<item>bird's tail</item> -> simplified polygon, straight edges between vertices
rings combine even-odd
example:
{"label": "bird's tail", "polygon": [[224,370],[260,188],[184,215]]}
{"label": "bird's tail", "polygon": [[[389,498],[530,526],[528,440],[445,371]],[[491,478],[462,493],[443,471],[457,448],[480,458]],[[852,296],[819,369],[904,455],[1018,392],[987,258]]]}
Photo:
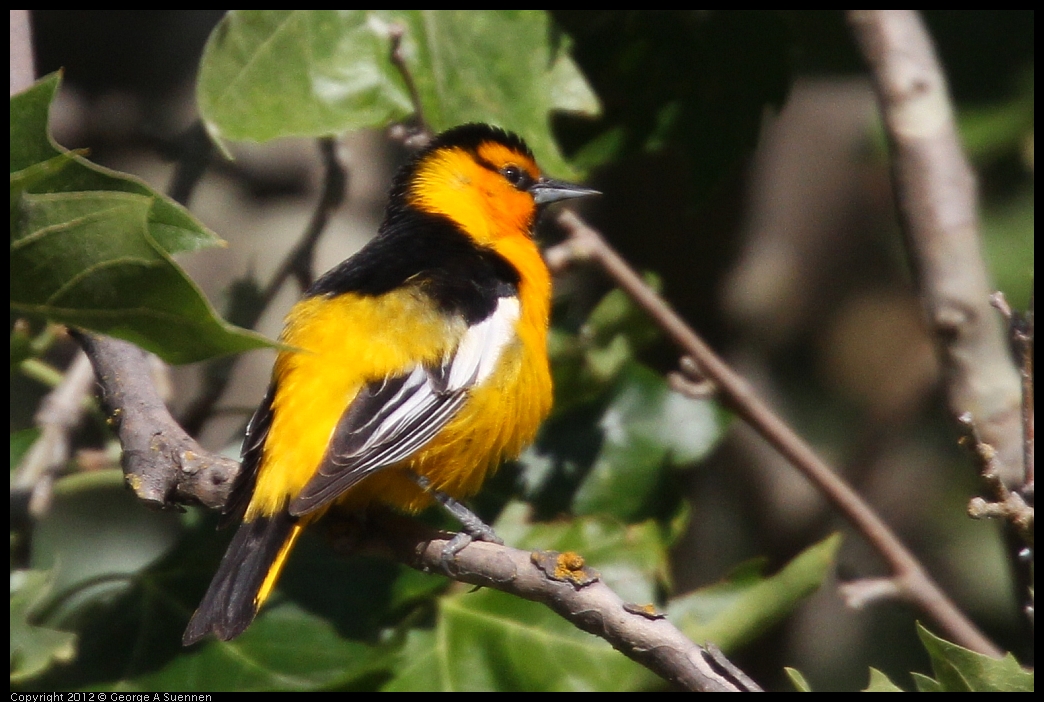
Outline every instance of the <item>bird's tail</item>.
{"label": "bird's tail", "polygon": [[242,524],[233,539],[201,603],[191,618],[182,639],[185,646],[195,643],[211,632],[221,640],[229,640],[241,634],[252,622],[262,604],[270,594],[297,538],[305,524],[284,510],[270,517],[261,517]]}

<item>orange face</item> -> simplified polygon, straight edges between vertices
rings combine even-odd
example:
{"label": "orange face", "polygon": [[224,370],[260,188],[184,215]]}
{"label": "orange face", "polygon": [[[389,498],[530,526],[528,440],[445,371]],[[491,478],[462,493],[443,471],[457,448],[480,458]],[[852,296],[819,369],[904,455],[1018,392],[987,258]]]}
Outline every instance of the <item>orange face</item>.
{"label": "orange face", "polygon": [[531,158],[496,142],[487,142],[479,146],[476,152],[478,158],[461,148],[439,150],[431,154],[418,166],[417,175],[409,194],[411,202],[418,209],[447,216],[475,238],[478,244],[495,248],[499,238],[522,235],[529,237],[536,210],[532,194],[513,185],[500,171],[512,165],[525,172],[534,182],[542,175]]}

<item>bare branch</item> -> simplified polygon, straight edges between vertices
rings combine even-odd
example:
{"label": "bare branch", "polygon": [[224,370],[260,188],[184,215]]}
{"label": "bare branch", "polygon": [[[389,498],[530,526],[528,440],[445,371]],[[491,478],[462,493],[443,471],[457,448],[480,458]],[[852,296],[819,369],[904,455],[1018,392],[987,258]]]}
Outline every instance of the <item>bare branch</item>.
{"label": "bare branch", "polygon": [[[315,248],[332,215],[343,203],[347,192],[348,174],[338,155],[338,144],[332,137],[317,140],[325,172],[321,193],[308,225],[300,240],[290,252],[260,295],[259,304],[247,306],[247,315],[229,320],[243,327],[253,328],[289,277],[294,277],[303,291],[314,282],[314,254]],[[237,355],[212,361],[208,364],[202,393],[194,399],[184,413],[182,423],[189,435],[196,435],[211,416],[232,377],[232,370],[238,359]]]}
{"label": "bare branch", "polygon": [[155,507],[169,508],[179,503],[197,502],[213,509],[223,508],[239,467],[238,462],[203,449],[173,420],[152,381],[145,352],[131,343],[76,330],[73,334],[81,344],[94,367],[113,426],[123,446],[122,463],[126,481],[139,499]]}
{"label": "bare branch", "polygon": [[889,11],[849,11],[848,18],[870,70],[891,149],[894,187],[906,242],[924,308],[944,366],[949,407],[954,418],[970,413],[984,440],[997,451],[998,471],[1004,484],[1013,488],[1024,481],[1019,379],[1012,362],[997,314],[989,307],[990,290],[979,241],[976,179],[960,144],[944,78],[923,23],[915,11],[893,10]]}
{"label": "bare branch", "polygon": [[197,119],[177,140],[177,155],[174,172],[167,190],[170,197],[187,208],[192,195],[210,164],[214,149],[214,143],[204,126],[202,120]]}
{"label": "bare branch", "polygon": [[1027,310],[1024,315],[1012,310],[1003,293],[999,291],[990,296],[990,304],[999,311],[1008,324],[1009,340],[1018,362],[1022,391],[1023,462],[1025,469],[1025,481],[1022,490],[1032,493],[1034,480],[1034,438],[1035,434],[1034,413],[1034,305],[1035,295],[1031,292]]}
{"label": "bare branch", "polygon": [[[431,138],[432,130],[425,117],[423,107],[419,93],[403,52],[403,38],[405,34],[405,28],[398,24],[393,24],[390,29],[391,50],[390,57],[393,64],[397,69],[405,82],[414,110],[414,119],[416,123],[416,128],[413,135],[403,141],[408,146],[419,148],[425,144]],[[421,142],[413,140],[419,135]]]}
{"label": "bare branch", "polygon": [[59,385],[45,397],[35,416],[35,421],[40,430],[40,435],[26,454],[15,472],[12,481],[12,490],[29,492],[29,513],[38,518],[48,511],[55,476],[65,467],[70,455],[70,436],[82,420],[85,409],[85,402],[93,385],[94,376],[88,358],[80,351],[70,365]]}
{"label": "bare branch", "polygon": [[330,138],[323,138],[318,141],[325,174],[321,196],[307,228],[304,234],[265,289],[263,309],[278,293],[286,279],[292,275],[298,282],[302,290],[308,289],[316,277],[313,268],[314,249],[332,213],[343,203],[347,190],[348,173],[339,160],[337,140]]}
{"label": "bare branch", "polygon": [[900,582],[894,578],[867,578],[844,583],[838,586],[839,593],[848,607],[855,609],[861,609],[874,602],[882,600],[897,599],[902,595]]}
{"label": "bare branch", "polygon": [[10,96],[27,89],[35,78],[35,64],[32,49],[32,37],[29,10],[11,10],[10,11],[10,69],[9,78]]}
{"label": "bare branch", "polygon": [[[648,616],[644,607],[629,606],[574,554],[525,551],[476,540],[454,556],[452,577],[461,582],[495,589],[544,604],[579,628],[606,640],[616,649],[664,678],[689,690],[712,691],[739,691],[757,686],[733,666],[718,663],[716,657],[693,643],[662,616]],[[385,512],[375,514],[362,536],[355,527],[347,537],[333,537],[334,546],[341,552],[355,553],[361,550],[388,556],[424,572],[441,572],[442,552],[448,541],[448,536],[405,517]],[[335,520],[331,531],[338,531]]]}
{"label": "bare branch", "polygon": [[964,646],[988,655],[1000,657],[1002,652],[978,630],[929,576],[920,563],[869,505],[842,479],[777,415],[758,397],[749,384],[716,355],[710,348],[685,322],[608,244],[601,235],[567,209],[559,215],[558,222],[568,232],[571,250],[596,263],[607,272],[617,285],[635,301],[682,351],[694,361],[699,374],[717,386],[720,399],[753,428],[816,486],[889,564],[903,597],[923,610],[955,641]]}

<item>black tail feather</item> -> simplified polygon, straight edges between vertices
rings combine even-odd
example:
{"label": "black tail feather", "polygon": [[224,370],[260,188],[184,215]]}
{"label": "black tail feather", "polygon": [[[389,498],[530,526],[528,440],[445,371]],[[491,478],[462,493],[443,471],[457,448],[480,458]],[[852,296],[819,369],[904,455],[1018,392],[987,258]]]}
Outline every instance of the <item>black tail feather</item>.
{"label": "black tail feather", "polygon": [[226,642],[242,633],[254,619],[260,604],[257,600],[258,593],[273,567],[281,567],[277,560],[288,539],[292,537],[297,520],[284,511],[270,517],[262,517],[241,525],[231,543],[201,603],[192,617],[183,636],[183,645],[187,646],[195,643],[211,633]]}

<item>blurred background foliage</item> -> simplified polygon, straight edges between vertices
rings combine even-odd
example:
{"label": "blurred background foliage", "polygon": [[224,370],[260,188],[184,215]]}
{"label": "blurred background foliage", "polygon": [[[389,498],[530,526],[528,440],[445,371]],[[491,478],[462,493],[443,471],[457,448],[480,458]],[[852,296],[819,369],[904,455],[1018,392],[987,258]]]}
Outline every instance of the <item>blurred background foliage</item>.
{"label": "blurred background foliage", "polygon": [[[356,250],[377,228],[390,175],[407,152],[380,127],[411,116],[401,76],[389,68],[381,27],[402,22],[426,117],[438,128],[467,119],[491,119],[524,133],[549,171],[587,179],[605,193],[583,213],[635,267],[646,271],[671,302],[884,515],[960,605],[1002,646],[1028,662],[1032,650],[999,528],[963,516],[977,479],[941,403],[937,363],[912,290],[892,207],[887,157],[870,89],[841,12],[582,11],[418,15],[382,13],[226,19],[205,53],[204,45],[223,12],[33,12],[38,74],[65,69],[49,123],[59,145],[88,149],[91,161],[138,176],[162,193],[199,109],[235,160],[214,159],[188,205],[194,216],[230,244],[177,260],[226,317],[242,291],[263,287],[307,226],[323,176],[313,140],[288,135],[338,135],[349,176],[348,197],[318,245],[316,268],[323,271]],[[677,367],[677,354],[599,273],[579,268],[557,279],[553,336],[557,408],[532,449],[498,474],[475,503],[510,546],[579,551],[627,601],[655,603],[697,641],[708,635],[765,688],[790,689],[784,666],[799,668],[815,689],[861,689],[872,665],[909,690],[911,671],[931,671],[910,610],[894,602],[848,611],[835,592],[839,580],[883,574],[880,562],[789,466],[711,400],[689,400],[669,390],[663,375]],[[32,523],[15,494],[12,515],[12,685],[21,689],[657,689],[663,682],[541,607],[490,591],[477,592],[387,562],[335,557],[319,534],[307,535],[284,574],[274,605],[237,641],[180,649],[180,634],[230,538],[200,509],[178,515],[147,512],[123,489],[104,424],[95,412],[76,435],[78,451],[46,517]],[[964,140],[980,177],[984,247],[993,281],[1022,310],[1033,288],[1033,12],[933,12],[924,15],[952,87]],[[52,375],[75,350],[69,342],[21,322],[12,335],[12,467],[35,438],[31,419]],[[364,110],[353,123],[338,121],[349,109],[322,103],[318,90],[295,96],[292,127],[277,101],[280,68],[295,69],[294,39],[326,49],[330,81],[345,62],[370,66]],[[244,423],[266,384],[272,356],[269,350],[238,357],[227,390],[198,433],[209,448],[236,453]],[[239,59],[219,42],[265,28],[305,25],[241,93],[226,91]],[[183,414],[216,375],[201,364],[172,368],[170,406]],[[256,327],[272,338],[299,291],[286,284]],[[300,75],[285,92],[305,89]]]}

